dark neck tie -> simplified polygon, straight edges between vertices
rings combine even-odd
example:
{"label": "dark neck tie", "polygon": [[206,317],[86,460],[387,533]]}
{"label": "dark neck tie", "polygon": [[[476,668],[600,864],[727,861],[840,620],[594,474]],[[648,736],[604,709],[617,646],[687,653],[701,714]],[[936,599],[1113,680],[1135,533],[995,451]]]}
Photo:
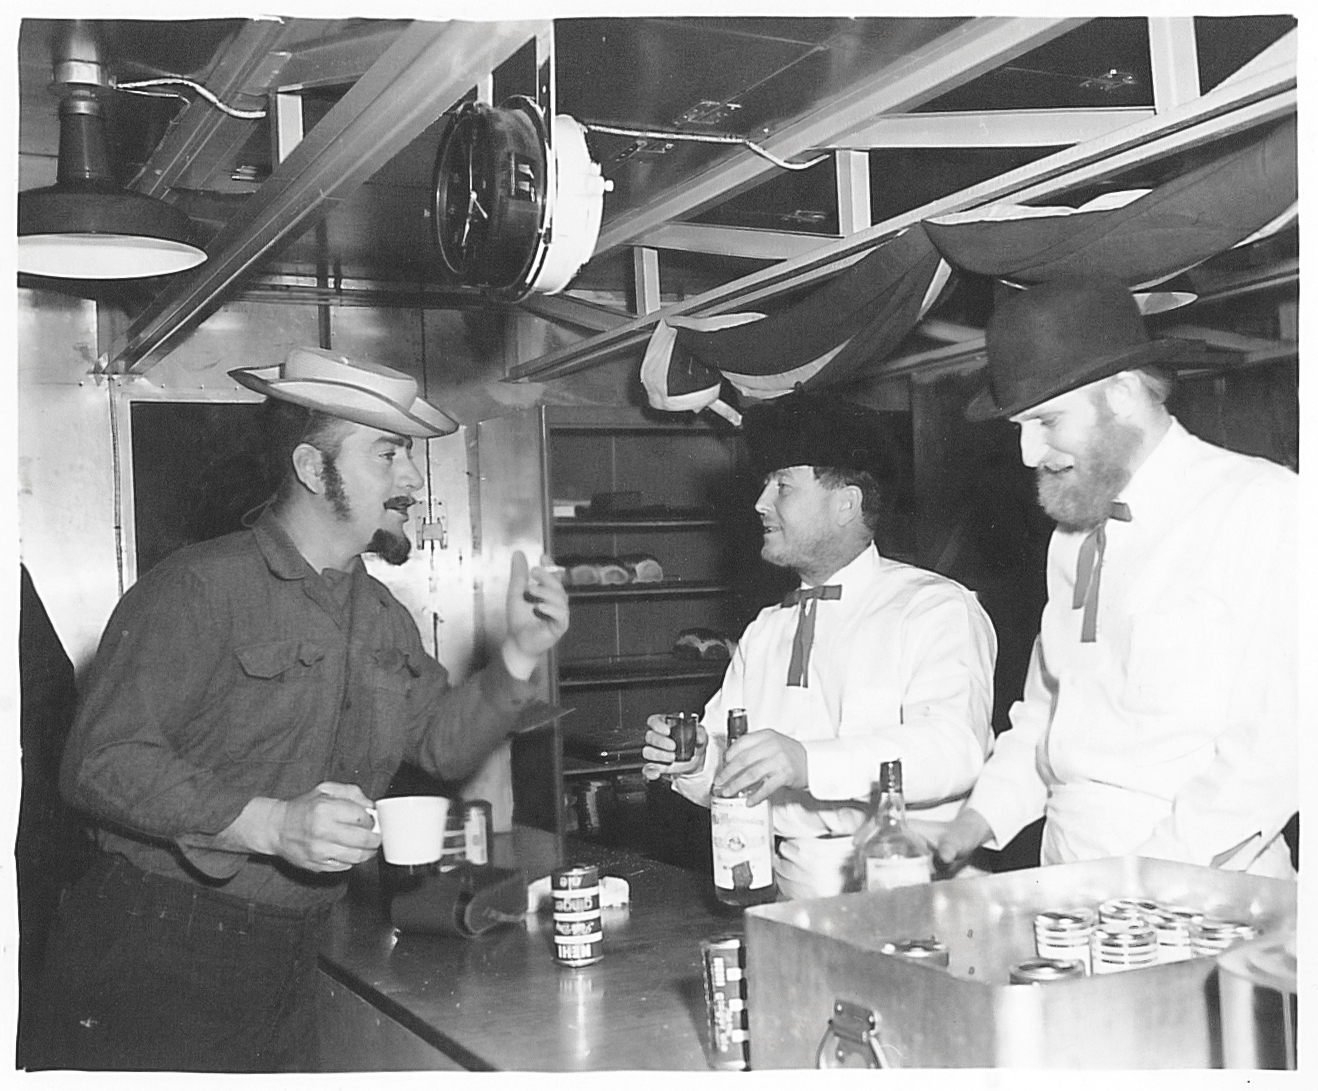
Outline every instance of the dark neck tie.
{"label": "dark neck tie", "polygon": [[1114,501],[1110,504],[1107,517],[1088,534],[1082,543],[1078,556],[1073,602],[1073,609],[1083,608],[1081,642],[1094,642],[1096,638],[1096,620],[1101,572],[1106,541],[1105,525],[1108,518],[1128,522],[1132,519],[1128,506],[1122,502]]}
{"label": "dark neck tie", "polygon": [[840,585],[822,585],[796,589],[783,598],[782,606],[787,607],[800,604],[800,608],[789,667],[787,685],[808,688],[808,665],[814,637],[815,613],[819,599],[840,600],[842,589]]}

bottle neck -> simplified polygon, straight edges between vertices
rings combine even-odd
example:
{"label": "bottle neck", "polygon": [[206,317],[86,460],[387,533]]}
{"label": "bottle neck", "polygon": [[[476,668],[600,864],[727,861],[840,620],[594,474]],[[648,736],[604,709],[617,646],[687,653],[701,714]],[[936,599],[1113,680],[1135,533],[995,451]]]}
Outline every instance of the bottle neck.
{"label": "bottle neck", "polygon": [[905,824],[906,814],[904,796],[901,790],[884,787],[876,787],[873,794],[872,813],[876,822],[881,826],[901,826]]}

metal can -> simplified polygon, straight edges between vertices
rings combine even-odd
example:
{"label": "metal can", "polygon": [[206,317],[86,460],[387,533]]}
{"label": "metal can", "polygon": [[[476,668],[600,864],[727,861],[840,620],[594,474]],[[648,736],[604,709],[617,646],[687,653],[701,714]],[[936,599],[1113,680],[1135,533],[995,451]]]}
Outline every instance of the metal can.
{"label": "metal can", "polygon": [[749,1031],[745,969],[745,945],[742,937],[728,934],[701,942],[709,1034],[707,1057],[710,1068],[722,1070],[749,1070]]}
{"label": "metal can", "polygon": [[551,874],[552,913],[556,961],[565,966],[579,967],[599,962],[603,956],[603,930],[598,867],[591,865],[575,865],[554,870]]}
{"label": "metal can", "polygon": [[1154,927],[1143,918],[1137,919],[1114,919],[1098,925],[1091,936],[1091,955],[1092,973],[1096,975],[1122,971],[1152,965],[1158,961],[1158,940]]}
{"label": "metal can", "polygon": [[694,713],[678,713],[667,717],[670,736],[675,744],[673,762],[686,762],[694,758],[695,753],[699,716]]}
{"label": "metal can", "polygon": [[492,841],[492,806],[488,801],[476,799],[465,801],[463,808],[463,818],[466,858],[468,863],[475,865],[487,865],[491,863]]}
{"label": "metal can", "polygon": [[1192,955],[1196,957],[1219,954],[1237,943],[1256,938],[1257,930],[1247,922],[1240,920],[1204,917],[1189,926],[1189,937]]}
{"label": "metal can", "polygon": [[1023,961],[1011,968],[1009,977],[1012,984],[1045,984],[1065,980],[1077,979],[1085,977],[1085,969],[1082,963],[1078,961],[1036,958]]}
{"label": "metal can", "polygon": [[885,941],[880,947],[880,953],[901,957],[913,961],[944,967],[949,966],[949,954],[945,944],[933,937]]}
{"label": "metal can", "polygon": [[1034,921],[1036,952],[1040,958],[1064,961],[1081,961],[1088,974],[1092,967],[1090,945],[1091,936],[1098,922],[1098,915],[1094,909],[1087,907],[1079,907],[1074,909],[1044,911],[1037,914]]}
{"label": "metal can", "polygon": [[446,872],[455,868],[466,860],[466,836],[462,809],[452,804],[447,813],[439,866],[440,872]]}

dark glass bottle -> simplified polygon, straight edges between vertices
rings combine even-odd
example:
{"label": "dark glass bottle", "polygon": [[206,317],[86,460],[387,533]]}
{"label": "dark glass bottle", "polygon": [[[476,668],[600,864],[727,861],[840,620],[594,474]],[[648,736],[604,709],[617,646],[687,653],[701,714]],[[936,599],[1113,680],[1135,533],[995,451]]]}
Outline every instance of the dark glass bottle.
{"label": "dark glass bottle", "polygon": [[[753,806],[746,805],[750,790],[745,790],[732,797],[711,796],[711,827],[714,888],[719,901],[730,906],[743,907],[773,901],[778,897],[778,891],[773,872],[773,831],[771,807],[767,799]],[[732,709],[728,716],[728,750],[748,731],[747,715],[743,709]]]}

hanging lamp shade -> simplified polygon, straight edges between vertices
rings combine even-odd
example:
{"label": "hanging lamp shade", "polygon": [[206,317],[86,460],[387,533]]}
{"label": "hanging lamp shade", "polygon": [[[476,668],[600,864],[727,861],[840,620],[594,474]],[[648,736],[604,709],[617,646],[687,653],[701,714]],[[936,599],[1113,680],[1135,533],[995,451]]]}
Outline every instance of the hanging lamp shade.
{"label": "hanging lamp shade", "polygon": [[[94,86],[67,83],[59,105],[60,139],[56,184],[19,193],[18,219],[18,271],[46,277],[85,279],[114,279],[158,276],[188,269],[206,260],[206,252],[194,243],[192,225],[185,213],[167,202],[119,187],[110,172],[102,106]],[[82,64],[81,70],[100,71],[94,65]],[[62,71],[57,61],[57,81]]]}

